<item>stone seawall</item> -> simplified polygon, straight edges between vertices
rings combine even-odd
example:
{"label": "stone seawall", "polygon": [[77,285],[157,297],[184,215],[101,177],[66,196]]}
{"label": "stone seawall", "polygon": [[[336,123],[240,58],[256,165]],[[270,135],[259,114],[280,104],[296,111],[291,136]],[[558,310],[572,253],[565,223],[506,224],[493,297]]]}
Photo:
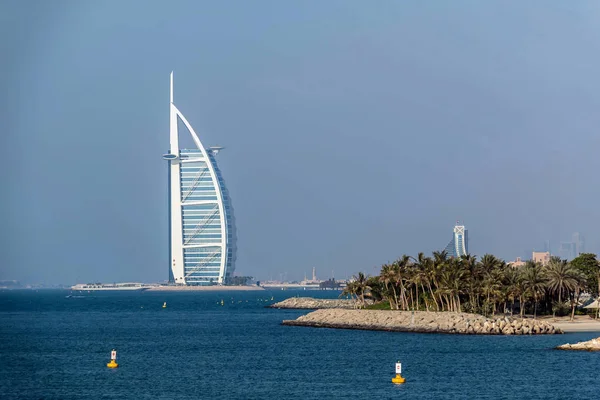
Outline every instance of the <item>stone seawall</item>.
{"label": "stone seawall", "polygon": [[409,311],[360,310],[338,309],[320,309],[300,317],[295,320],[283,320],[282,325],[352,329],[431,333],[502,335],[559,334],[563,332],[545,321],[510,317],[493,318],[487,318],[481,315],[464,313]]}
{"label": "stone seawall", "polygon": [[307,297],[292,297],[271,305],[267,307],[270,308],[297,309],[356,309],[357,303],[355,300],[347,299],[318,299]]}

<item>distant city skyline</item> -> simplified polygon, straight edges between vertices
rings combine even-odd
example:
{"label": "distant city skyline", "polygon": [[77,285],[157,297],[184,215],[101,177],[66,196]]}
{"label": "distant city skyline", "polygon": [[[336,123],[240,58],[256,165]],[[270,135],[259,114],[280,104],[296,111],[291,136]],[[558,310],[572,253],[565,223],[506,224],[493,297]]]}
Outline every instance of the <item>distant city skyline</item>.
{"label": "distant city skyline", "polygon": [[[534,252],[548,252],[553,256],[557,256],[563,259],[571,260],[581,254],[589,251],[593,252],[595,251],[586,249],[585,236],[578,232],[574,232],[570,235],[571,239],[570,241],[565,241],[560,239],[555,242],[551,242],[550,240],[545,240],[542,246],[534,247]],[[530,254],[532,250],[526,251],[522,254]],[[553,247],[552,243],[559,243]],[[565,237],[565,235],[561,235],[561,239]]]}

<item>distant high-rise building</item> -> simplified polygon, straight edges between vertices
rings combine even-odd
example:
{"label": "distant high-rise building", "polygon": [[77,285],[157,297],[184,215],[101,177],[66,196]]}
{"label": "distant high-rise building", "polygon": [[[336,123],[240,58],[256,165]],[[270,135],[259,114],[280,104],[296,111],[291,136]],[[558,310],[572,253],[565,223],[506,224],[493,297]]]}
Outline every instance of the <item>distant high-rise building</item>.
{"label": "distant high-rise building", "polygon": [[449,257],[455,258],[460,257],[469,253],[468,248],[468,230],[466,230],[464,225],[459,225],[458,221],[453,230],[453,235],[451,240],[448,244],[445,249]]}
{"label": "distant high-rise building", "polygon": [[580,254],[584,253],[585,251],[585,238],[579,232],[575,232],[572,236],[572,241],[574,245],[574,250],[575,252],[574,257],[576,257]]}
{"label": "distant high-rise building", "polygon": [[550,242],[551,241],[547,240],[545,241],[544,242],[544,250],[542,251],[547,252],[551,253]]}
{"label": "distant high-rise building", "polygon": [[578,232],[572,233],[572,240],[569,242],[561,242],[560,245],[559,252],[561,257],[568,260],[571,260],[575,258],[580,254],[585,253],[585,240],[583,236]]}
{"label": "distant high-rise building", "polygon": [[[184,285],[201,285],[224,284],[227,278],[233,276],[236,257],[236,239],[235,222],[230,197],[215,158],[221,147],[204,147],[191,125],[175,105],[173,98],[173,73],[171,73],[170,96],[170,151],[162,157],[168,161],[169,175],[168,183],[169,187],[169,282]],[[179,149],[179,121],[184,123],[196,147],[191,149]]]}
{"label": "distant high-rise building", "polygon": [[560,258],[570,260],[574,258],[574,254],[575,252],[574,247],[572,242],[561,242],[560,245],[559,250]]}

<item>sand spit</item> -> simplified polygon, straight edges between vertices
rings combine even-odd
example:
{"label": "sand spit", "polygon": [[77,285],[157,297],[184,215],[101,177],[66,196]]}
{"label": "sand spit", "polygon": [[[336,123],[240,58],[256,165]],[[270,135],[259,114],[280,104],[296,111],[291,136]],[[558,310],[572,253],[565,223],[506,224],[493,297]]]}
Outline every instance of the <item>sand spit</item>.
{"label": "sand spit", "polygon": [[566,320],[565,319],[556,321],[552,320],[547,321],[551,323],[556,327],[568,333],[573,332],[600,332],[600,321],[587,318],[576,318],[574,321]]}
{"label": "sand spit", "polygon": [[461,334],[498,335],[525,335],[548,334],[559,334],[563,332],[546,321],[512,317],[488,318],[481,315],[465,313],[409,311],[363,310],[337,309],[320,309],[300,317],[295,320],[283,320],[282,325],[351,329],[374,330],[409,332]]}

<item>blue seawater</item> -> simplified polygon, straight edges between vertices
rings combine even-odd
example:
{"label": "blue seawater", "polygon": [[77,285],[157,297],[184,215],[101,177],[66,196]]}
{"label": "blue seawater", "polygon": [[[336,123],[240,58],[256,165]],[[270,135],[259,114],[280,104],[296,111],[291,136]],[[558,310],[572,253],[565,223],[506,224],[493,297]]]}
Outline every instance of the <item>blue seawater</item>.
{"label": "blue seawater", "polygon": [[[302,291],[216,292],[91,292],[68,298],[69,290],[0,291],[0,399],[15,399],[338,399],[598,399],[600,395],[600,353],[555,351],[551,348],[559,344],[587,340],[600,335],[592,333],[523,337],[443,335],[324,329],[281,326],[281,320],[297,318],[307,311],[268,309],[264,306],[291,296],[336,297],[338,292]],[[398,386],[391,384],[396,360],[401,360],[407,384]],[[119,368],[112,370],[106,367],[112,348],[117,349]]]}

